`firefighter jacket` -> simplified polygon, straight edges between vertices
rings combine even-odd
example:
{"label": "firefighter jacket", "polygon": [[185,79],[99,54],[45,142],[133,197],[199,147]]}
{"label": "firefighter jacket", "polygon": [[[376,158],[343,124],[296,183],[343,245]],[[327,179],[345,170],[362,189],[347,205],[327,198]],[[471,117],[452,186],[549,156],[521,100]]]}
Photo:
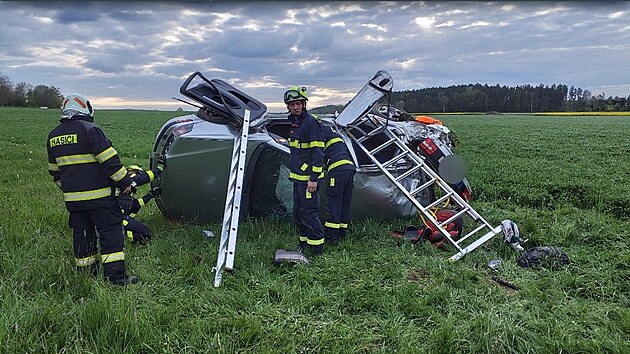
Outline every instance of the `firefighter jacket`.
{"label": "firefighter jacket", "polygon": [[304,109],[302,115],[298,116],[291,114],[287,117],[291,123],[289,138],[290,156],[290,172],[289,179],[295,182],[305,183],[309,181],[316,181],[320,178],[323,178],[323,169],[324,143],[322,137],[322,131],[321,124]]}
{"label": "firefighter jacket", "polygon": [[346,170],[355,169],[350,153],[347,146],[339,134],[333,127],[322,125],[322,135],[325,147],[324,148],[324,154],[325,152],[324,161],[328,172],[334,169],[339,170]]}
{"label": "firefighter jacket", "polygon": [[47,144],[49,173],[53,176],[53,180],[62,189],[66,206],[69,211],[88,210],[107,206],[114,202],[113,187],[127,188],[132,182],[111,143],[99,127],[90,121],[91,117],[78,117],[73,119],[62,119],[60,124],[49,134]]}
{"label": "firefighter jacket", "polygon": [[137,174],[131,176],[133,181],[134,183],[135,181],[135,186],[141,186],[148,183],[156,179],[154,178],[159,178],[161,171],[158,167],[154,169],[146,170],[147,171],[142,171]]}

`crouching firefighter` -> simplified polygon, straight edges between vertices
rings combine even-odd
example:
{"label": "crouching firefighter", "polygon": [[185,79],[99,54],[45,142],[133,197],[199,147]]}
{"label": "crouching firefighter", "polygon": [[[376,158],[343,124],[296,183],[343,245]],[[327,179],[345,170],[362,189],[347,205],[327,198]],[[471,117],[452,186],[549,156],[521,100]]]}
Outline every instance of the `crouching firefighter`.
{"label": "crouching firefighter", "polygon": [[[128,175],[109,139],[93,121],[93,109],[88,99],[78,94],[70,94],[64,99],[60,124],[49,133],[47,143],[48,169],[54,181],[62,190],[66,207],[69,212],[69,224],[73,233],[73,245],[77,268],[88,272],[96,276],[101,262],[105,279],[116,285],[125,285],[137,282],[138,277],[127,275],[125,265],[124,238],[122,228],[122,214],[113,193],[112,186],[120,187],[127,194],[131,189],[132,180]],[[100,242],[100,258],[98,254],[98,246]]]}
{"label": "crouching firefighter", "polygon": [[144,205],[150,202],[155,196],[159,195],[160,189],[159,187],[154,188],[137,200],[133,195],[135,188],[150,182],[159,177],[161,172],[160,168],[146,171],[135,165],[127,167],[128,174],[132,179],[132,192],[128,194],[118,194],[118,203],[123,214],[123,219],[122,223],[125,235],[130,242],[137,244],[146,244],[151,238],[151,229],[143,223],[135,219],[136,215]]}
{"label": "crouching firefighter", "polygon": [[304,88],[299,89],[295,85],[284,93],[284,101],[289,111],[288,119],[291,124],[289,137],[290,157],[290,171],[289,178],[293,183],[293,211],[294,221],[299,233],[300,241],[298,247],[301,250],[309,249],[314,255],[323,253],[324,236],[319,214],[318,180],[323,177],[323,169],[324,143],[322,139],[322,129],[320,123],[311,115],[307,111],[306,106],[307,96]]}
{"label": "crouching firefighter", "polygon": [[334,245],[339,243],[345,238],[349,220],[350,203],[352,198],[354,177],[356,170],[347,146],[339,134],[333,127],[327,126],[323,126],[322,133],[325,144],[324,151],[325,155],[324,160],[327,172],[326,177],[326,188],[328,216],[324,224],[325,228],[325,243]]}

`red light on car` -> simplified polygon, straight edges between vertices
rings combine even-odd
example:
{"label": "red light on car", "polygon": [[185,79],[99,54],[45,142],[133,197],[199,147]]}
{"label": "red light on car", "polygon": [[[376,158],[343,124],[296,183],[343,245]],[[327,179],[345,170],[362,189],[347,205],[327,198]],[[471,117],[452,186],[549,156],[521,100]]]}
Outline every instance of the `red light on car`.
{"label": "red light on car", "polygon": [[419,147],[429,155],[431,155],[437,151],[438,149],[437,145],[434,143],[432,139],[428,138],[427,138],[419,144]]}

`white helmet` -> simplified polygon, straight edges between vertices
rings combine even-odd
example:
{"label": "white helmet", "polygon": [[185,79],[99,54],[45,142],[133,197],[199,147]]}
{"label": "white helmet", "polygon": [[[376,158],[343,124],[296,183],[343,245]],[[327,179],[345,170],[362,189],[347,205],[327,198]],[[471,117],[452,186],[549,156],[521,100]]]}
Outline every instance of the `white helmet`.
{"label": "white helmet", "polygon": [[61,119],[72,119],[72,117],[78,114],[85,115],[93,118],[94,111],[90,102],[85,96],[78,94],[70,94],[63,100]]}

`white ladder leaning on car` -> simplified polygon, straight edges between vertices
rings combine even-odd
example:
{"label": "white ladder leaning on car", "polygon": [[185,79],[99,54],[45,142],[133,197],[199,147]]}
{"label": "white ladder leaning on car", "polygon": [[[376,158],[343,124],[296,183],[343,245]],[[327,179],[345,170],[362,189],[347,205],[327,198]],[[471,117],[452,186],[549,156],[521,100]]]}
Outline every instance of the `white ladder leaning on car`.
{"label": "white ladder leaning on car", "polygon": [[250,110],[245,109],[243,117],[242,129],[240,135],[235,138],[234,143],[228,185],[221,235],[215,272],[214,288],[221,285],[223,269],[233,271],[234,257],[239,221],[241,199],[247,148],[247,139],[249,130]]}
{"label": "white ladder leaning on car", "polygon": [[[425,163],[423,158],[410,149],[387,125],[368,112],[379,99],[392,93],[393,83],[391,76],[386,71],[379,71],[358,93],[336,119],[337,125],[346,130],[349,136],[381,171],[407,198],[415,207],[418,212],[456,248],[458,252],[449,258],[449,261],[456,261],[483,244],[497,234],[502,232],[501,226],[494,227],[483,218],[454,190],[434,171]],[[447,225],[460,217],[467,217],[473,221],[476,227],[470,231],[465,229],[460,239],[455,240],[446,229]],[[455,214],[447,220],[439,222],[430,210],[448,201],[450,207],[454,207]],[[426,205],[422,204],[418,197],[429,188],[434,188],[438,195],[435,200]],[[422,184],[410,190],[401,183],[404,179],[423,174]],[[375,155],[389,147],[396,147],[396,155],[381,163]],[[375,137],[378,142],[376,146],[366,147],[366,143]]]}

